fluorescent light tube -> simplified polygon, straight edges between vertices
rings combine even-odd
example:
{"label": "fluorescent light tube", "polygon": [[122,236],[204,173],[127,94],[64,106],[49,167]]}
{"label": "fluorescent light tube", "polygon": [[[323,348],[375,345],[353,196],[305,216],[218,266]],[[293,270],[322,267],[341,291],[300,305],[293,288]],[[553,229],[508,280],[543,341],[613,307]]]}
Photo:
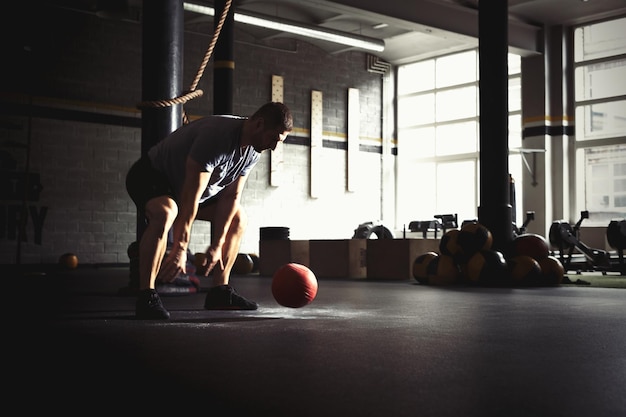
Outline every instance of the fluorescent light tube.
{"label": "fluorescent light tube", "polygon": [[[384,41],[377,39],[326,29],[309,26],[305,26],[300,23],[276,20],[270,18],[265,16],[247,14],[235,13],[233,18],[237,22],[257,26],[298,35],[344,45],[376,52],[380,52],[384,50]],[[214,16],[216,11],[211,7],[198,5],[184,2],[184,10],[207,15]]]}

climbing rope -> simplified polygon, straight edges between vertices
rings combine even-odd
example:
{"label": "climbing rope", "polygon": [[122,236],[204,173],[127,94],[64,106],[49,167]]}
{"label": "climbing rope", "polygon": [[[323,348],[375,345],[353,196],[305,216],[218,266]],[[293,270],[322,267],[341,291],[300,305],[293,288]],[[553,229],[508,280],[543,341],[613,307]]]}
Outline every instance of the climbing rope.
{"label": "climbing rope", "polygon": [[[232,3],[232,0],[227,0],[219,21],[207,50],[197,72],[196,76],[189,88],[183,95],[171,99],[167,99],[151,101],[145,101],[141,102],[136,106],[139,108],[163,108],[172,106],[178,104],[184,104],[192,99],[194,99],[202,96],[203,92],[201,89],[197,89],[197,86],[204,73],[206,67],[211,57],[216,44]],[[183,108],[183,123],[187,124],[189,120]]]}

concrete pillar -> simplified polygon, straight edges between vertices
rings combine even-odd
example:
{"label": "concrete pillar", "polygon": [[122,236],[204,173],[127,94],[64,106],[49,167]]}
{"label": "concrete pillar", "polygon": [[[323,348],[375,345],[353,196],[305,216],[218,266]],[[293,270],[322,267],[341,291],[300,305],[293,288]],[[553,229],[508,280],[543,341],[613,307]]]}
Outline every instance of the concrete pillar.
{"label": "concrete pillar", "polygon": [[[545,149],[546,138],[548,134],[546,99],[546,80],[544,55],[534,55],[522,58],[522,92],[523,148],[539,150]],[[537,151],[536,153],[529,153],[523,154],[529,166],[524,169],[522,178],[523,194],[523,211],[535,211],[535,218],[529,225],[527,229],[528,233],[534,233],[546,236],[548,228],[552,219],[552,200],[546,198],[550,185],[546,183],[546,159],[546,153]],[[546,213],[550,219],[546,220]]]}
{"label": "concrete pillar", "polygon": [[512,239],[512,210],[509,199],[508,134],[508,2],[504,0],[479,2],[479,79],[480,97],[479,101],[480,119],[480,205],[478,209],[478,221],[492,231],[494,241],[493,249],[503,251]]}
{"label": "concrete pillar", "polygon": [[[214,110],[214,114],[233,114],[233,77],[235,65],[234,58],[234,6],[231,6],[223,25],[217,42],[214,51],[214,94],[213,100]],[[214,26],[217,27],[226,4],[226,0],[216,0],[215,7]]]}
{"label": "concrete pillar", "polygon": [[[183,4],[182,0],[144,0],[143,5],[142,36],[142,101],[148,101],[172,99],[182,95],[184,38]],[[169,107],[159,108],[142,108],[141,154],[145,155],[150,148],[182,125],[182,105],[174,105]],[[137,230],[137,239],[139,239],[145,227],[144,213],[138,213]]]}

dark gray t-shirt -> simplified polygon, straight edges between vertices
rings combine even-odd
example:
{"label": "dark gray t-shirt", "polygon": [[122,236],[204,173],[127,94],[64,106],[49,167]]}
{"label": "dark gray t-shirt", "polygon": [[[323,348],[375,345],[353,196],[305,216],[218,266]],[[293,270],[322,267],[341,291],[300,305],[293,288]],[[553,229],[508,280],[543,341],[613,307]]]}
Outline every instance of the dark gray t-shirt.
{"label": "dark gray t-shirt", "polygon": [[185,174],[185,167],[187,156],[199,163],[207,172],[213,170],[206,190],[202,193],[199,204],[216,194],[240,176],[245,176],[259,160],[260,155],[251,145],[244,148],[240,146],[241,132],[245,118],[233,116],[209,116],[192,122],[179,128],[149,150],[148,155],[154,168],[159,171],[165,173],[177,197],[180,197]]}

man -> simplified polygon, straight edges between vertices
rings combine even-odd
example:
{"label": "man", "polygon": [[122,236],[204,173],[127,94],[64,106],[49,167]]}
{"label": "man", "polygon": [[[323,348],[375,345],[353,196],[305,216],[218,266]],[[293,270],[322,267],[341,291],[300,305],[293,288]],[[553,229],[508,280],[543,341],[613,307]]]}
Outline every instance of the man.
{"label": "man", "polygon": [[[269,149],[274,150],[278,142],[284,141],[294,125],[290,110],[283,103],[271,102],[262,106],[249,118],[230,116],[212,116],[200,119],[181,127],[149,150],[147,154],[132,166],[126,178],[126,187],[137,208],[145,214],[147,225],[139,242],[139,291],[136,304],[136,317],[140,319],[168,319],[170,315],[163,305],[155,287],[155,281],[172,282],[179,273],[185,273],[192,224],[195,219],[211,221],[211,242],[206,251],[206,258],[203,264],[205,277],[213,270],[213,285],[206,297],[204,307],[208,309],[235,309],[255,310],[258,304],[239,295],[229,284],[230,273],[239,250],[246,224],[246,215],[240,204],[241,196],[247,176],[258,160],[262,151]],[[173,242],[166,256],[168,233],[171,227]]]}

